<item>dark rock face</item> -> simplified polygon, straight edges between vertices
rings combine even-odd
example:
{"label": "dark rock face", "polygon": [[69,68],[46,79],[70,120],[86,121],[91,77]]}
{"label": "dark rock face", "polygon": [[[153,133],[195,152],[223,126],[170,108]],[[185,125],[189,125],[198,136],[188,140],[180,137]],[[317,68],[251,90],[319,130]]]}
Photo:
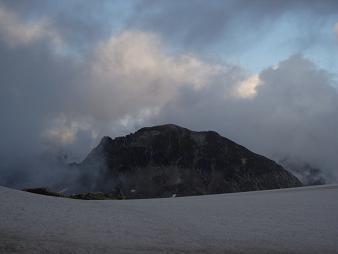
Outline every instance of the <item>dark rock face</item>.
{"label": "dark rock face", "polygon": [[196,132],[174,125],[163,125],[152,127],[143,128],[133,134],[113,139],[105,136],[96,148],[92,150],[85,160],[78,165],[83,174],[81,180],[82,191],[98,191],[128,198],[145,198],[195,195],[282,188],[302,186],[300,181],[275,162],[253,152],[212,131],[202,132]]}

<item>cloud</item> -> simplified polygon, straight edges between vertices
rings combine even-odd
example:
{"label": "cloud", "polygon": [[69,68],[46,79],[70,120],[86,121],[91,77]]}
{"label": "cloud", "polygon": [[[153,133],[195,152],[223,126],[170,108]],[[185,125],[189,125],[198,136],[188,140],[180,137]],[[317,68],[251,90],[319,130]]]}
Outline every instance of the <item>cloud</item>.
{"label": "cloud", "polygon": [[51,27],[50,23],[47,18],[42,18],[38,20],[27,22],[22,20],[13,12],[3,6],[0,5],[0,39],[6,42],[10,47],[14,47],[22,45],[27,45],[35,42],[41,40],[46,40],[53,44],[56,47],[61,47],[63,43],[62,37]]}
{"label": "cloud", "polygon": [[[130,23],[139,28],[156,32],[162,35],[165,40],[175,43],[180,46],[183,44],[189,47],[198,49],[199,51],[221,42],[231,48],[229,53],[235,50],[240,52],[253,46],[253,41],[260,41],[264,38],[265,34],[271,30],[278,20],[286,15],[295,15],[308,22],[312,28],[323,24],[317,20],[327,19],[327,17],[336,15],[338,8],[338,3],[334,0],[316,1],[296,0],[279,1],[259,0],[245,1],[247,0],[227,1],[218,0],[210,2],[199,0],[174,2],[162,0],[158,1],[146,0],[142,0],[136,5],[134,15],[130,17]],[[309,27],[301,25],[302,32],[306,38]]]}
{"label": "cloud", "polygon": [[[15,183],[16,187],[37,182],[45,177],[50,183],[61,179],[51,177],[58,164],[62,168],[58,161],[51,160],[51,156],[67,155],[67,161],[80,161],[97,142],[99,138],[105,135],[119,135],[146,123],[148,119],[157,114],[164,105],[175,98],[178,90],[182,87],[188,87],[197,91],[210,84],[212,80],[228,71],[229,66],[208,63],[191,54],[174,54],[169,52],[159,37],[151,33],[136,31],[126,31],[112,36],[98,45],[83,61],[74,60],[71,56],[55,54],[49,47],[41,47],[41,43],[46,41],[33,40],[23,46],[18,46],[13,50],[8,50],[8,44],[0,44],[0,63],[3,73],[0,78],[0,112],[2,116],[0,131],[3,141],[0,145],[0,155],[2,178],[0,184],[7,185],[11,183],[10,179],[20,178],[21,180]],[[39,166],[39,178],[29,172],[34,172]],[[67,176],[67,169],[63,171]],[[26,163],[23,168],[21,163]]]}
{"label": "cloud", "polygon": [[260,84],[260,79],[259,75],[253,75],[248,78],[240,83],[236,88],[234,92],[234,95],[242,98],[251,98],[256,96],[257,94],[257,89]]}
{"label": "cloud", "polygon": [[[106,19],[94,15],[87,6],[80,9],[78,4],[72,5],[72,10],[79,8],[79,15],[75,11],[63,12],[68,5],[55,9],[41,1],[34,5],[10,1],[0,6],[0,67],[2,71],[0,78],[0,109],[1,121],[0,130],[2,141],[0,145],[0,184],[22,186],[30,182],[51,183],[63,180],[62,174],[68,175],[58,160],[50,158],[67,156],[67,161],[80,161],[102,136],[108,135],[115,136],[125,134],[145,125],[173,122],[197,130],[214,130],[258,152],[278,160],[286,157],[310,164],[336,176],[338,163],[336,156],[338,150],[337,131],[338,100],[336,86],[331,76],[301,55],[291,56],[274,67],[270,67],[259,73],[248,73],[243,67],[203,58],[196,49],[209,48],[223,36],[231,42],[233,33],[253,31],[252,26],[264,27],[265,21],[272,21],[283,14],[302,9],[315,16],[335,15],[337,8],[336,1],[284,1],[277,3],[269,1],[214,1],[209,4],[196,0],[192,2],[181,2],[173,4],[169,1],[141,1],[136,4],[140,9],[139,13],[131,13],[132,22],[122,24],[118,32],[112,32]],[[55,54],[60,43],[69,54]],[[52,177],[57,167],[61,168],[59,178]],[[250,25],[248,29],[239,29],[238,23]],[[237,44],[236,49],[245,50],[242,44]],[[249,45],[255,45],[255,40],[248,40]],[[73,52],[80,53],[80,58],[74,57]],[[94,10],[102,10],[103,6],[96,6]]]}
{"label": "cloud", "polygon": [[[67,160],[80,160],[97,143],[99,138],[105,135],[115,136],[128,133],[142,126],[169,122],[179,124],[197,130],[214,130],[258,152],[278,160],[286,157],[310,164],[336,176],[338,141],[335,135],[338,125],[338,97],[334,82],[329,74],[319,69],[310,61],[300,55],[293,56],[275,66],[253,75],[248,74],[242,67],[211,62],[187,53],[172,53],[157,34],[133,30],[129,30],[114,35],[104,40],[82,61],[72,61],[70,57],[57,55],[46,48],[40,48],[39,43],[30,42],[30,46],[11,51],[0,47],[2,57],[0,64],[4,72],[0,79],[1,83],[1,106],[2,124],[0,128],[4,140],[0,147],[3,176],[8,176],[0,183],[9,185],[8,179],[15,178],[10,172],[20,176],[34,171],[37,166],[49,169],[39,172],[40,179],[46,178],[57,181],[51,177],[56,166],[54,161],[51,165],[35,161],[26,164],[25,170],[14,171],[22,166],[12,162],[38,158],[39,154],[68,154]],[[24,156],[18,160],[17,154]],[[39,59],[32,64],[32,59]],[[30,180],[36,184],[37,179]],[[26,179],[22,184],[30,182]]]}
{"label": "cloud", "polygon": [[[249,79],[260,80],[260,85],[256,87],[255,96],[224,97],[221,91],[230,89],[225,78],[224,83],[206,87],[198,91],[192,91],[188,89],[182,89],[176,98],[165,106],[159,113],[154,122],[171,122],[199,130],[217,130],[223,135],[236,141],[252,149],[257,152],[278,160],[284,159],[301,161],[322,169],[329,175],[333,175],[337,179],[338,175],[337,168],[338,162],[336,154],[338,147],[338,138],[336,134],[338,127],[338,93],[334,87],[335,83],[329,74],[319,69],[310,61],[299,55],[295,55],[281,62],[276,66],[267,69]],[[244,84],[251,84],[246,80],[237,87],[241,90]]]}
{"label": "cloud", "polygon": [[[89,65],[90,73],[90,84],[88,85],[89,91],[93,98],[99,98],[106,108],[101,107],[96,111],[98,118],[104,117],[108,118],[121,117],[130,114],[134,114],[143,110],[161,107],[174,97],[178,88],[184,86],[188,86],[194,89],[200,89],[209,84],[210,80],[219,75],[227,70],[226,66],[214,64],[208,64],[192,54],[180,54],[178,55],[170,54],[158,36],[154,34],[138,31],[125,31],[116,35],[99,45],[93,55]],[[93,101],[90,107],[95,108],[96,101]]]}
{"label": "cloud", "polygon": [[337,39],[338,39],[338,22],[336,23],[335,24],[333,28],[333,31]]}
{"label": "cloud", "polygon": [[50,127],[46,129],[43,135],[45,139],[52,143],[59,143],[62,145],[66,145],[74,143],[77,136],[79,132],[83,131],[87,131],[91,133],[91,138],[95,140],[97,138],[97,134],[92,128],[91,120],[86,119],[82,119],[82,121],[76,120],[72,120],[68,119],[62,114],[55,118],[50,122]]}

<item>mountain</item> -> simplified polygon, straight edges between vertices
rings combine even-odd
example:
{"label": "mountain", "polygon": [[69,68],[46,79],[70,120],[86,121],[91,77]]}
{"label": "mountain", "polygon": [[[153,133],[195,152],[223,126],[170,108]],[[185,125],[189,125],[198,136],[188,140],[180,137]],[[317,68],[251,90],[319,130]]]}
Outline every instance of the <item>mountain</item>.
{"label": "mountain", "polygon": [[96,148],[91,151],[85,160],[76,166],[81,172],[79,183],[76,187],[76,192],[98,192],[111,193],[120,197],[133,198],[146,198],[180,196],[211,194],[292,187],[297,187],[302,185],[298,179],[272,160],[254,153],[242,146],[212,131],[198,132],[170,124],[143,128],[132,134],[126,136],[113,139],[109,137],[104,137]]}
{"label": "mountain", "polygon": [[279,161],[280,166],[281,165],[294,175],[306,186],[328,184],[327,180],[332,178],[333,177],[329,175],[319,168],[312,165],[308,163],[286,157]]}

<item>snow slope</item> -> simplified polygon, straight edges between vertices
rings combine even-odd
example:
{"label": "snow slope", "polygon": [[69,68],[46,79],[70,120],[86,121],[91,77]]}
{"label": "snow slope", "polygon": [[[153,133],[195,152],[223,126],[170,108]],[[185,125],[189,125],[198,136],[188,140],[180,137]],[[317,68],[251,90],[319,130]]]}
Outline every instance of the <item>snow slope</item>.
{"label": "snow slope", "polygon": [[179,198],[109,201],[93,201],[75,200],[38,195],[0,187],[0,253],[165,253],[321,253],[338,253],[338,185],[328,185],[327,186],[311,187],[266,191]]}

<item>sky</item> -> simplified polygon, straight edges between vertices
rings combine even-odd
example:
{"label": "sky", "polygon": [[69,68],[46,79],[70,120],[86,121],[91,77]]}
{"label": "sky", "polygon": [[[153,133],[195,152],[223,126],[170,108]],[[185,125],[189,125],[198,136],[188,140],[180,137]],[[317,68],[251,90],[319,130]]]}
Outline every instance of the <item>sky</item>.
{"label": "sky", "polygon": [[256,152],[278,161],[286,160],[295,165],[307,165],[320,169],[327,182],[338,182],[338,1],[287,0],[283,1],[259,0],[246,1],[242,0],[209,1],[195,0],[176,1],[162,0],[107,1],[59,0],[30,0],[24,1],[0,0],[0,113],[2,117],[0,127],[0,185],[19,187],[29,184],[47,184],[64,175],[65,169],[59,166],[59,161],[81,161],[104,135],[114,137],[131,133],[141,127],[167,123],[173,123],[195,130],[214,130]]}

